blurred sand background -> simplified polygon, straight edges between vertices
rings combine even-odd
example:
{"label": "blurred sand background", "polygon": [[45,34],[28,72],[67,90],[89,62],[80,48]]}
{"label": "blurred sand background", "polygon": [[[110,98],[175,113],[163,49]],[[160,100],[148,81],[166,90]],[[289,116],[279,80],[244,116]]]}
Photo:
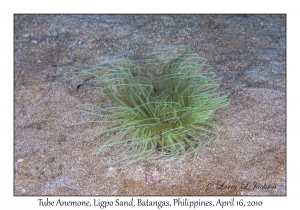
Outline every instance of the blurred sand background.
{"label": "blurred sand background", "polygon": [[[14,15],[14,191],[15,195],[286,195],[286,15],[281,15]],[[140,59],[149,47],[160,47],[173,44],[185,44],[195,48],[196,53],[207,59],[212,71],[221,79],[221,89],[228,94],[231,105],[217,112],[215,118],[231,120],[221,128],[220,139],[199,151],[195,161],[191,157],[158,163],[157,168],[161,182],[149,186],[145,179],[148,169],[144,162],[122,167],[108,167],[104,164],[111,159],[108,151],[105,155],[92,153],[105,139],[98,139],[91,141],[77,142],[73,140],[87,128],[83,126],[74,126],[67,123],[65,115],[71,108],[88,100],[103,104],[111,104],[105,97],[93,98],[80,98],[86,86],[77,91],[77,86],[84,82],[79,79],[67,80],[62,73],[64,68],[93,62],[99,59],[107,59],[115,57],[124,57],[132,59]]]}

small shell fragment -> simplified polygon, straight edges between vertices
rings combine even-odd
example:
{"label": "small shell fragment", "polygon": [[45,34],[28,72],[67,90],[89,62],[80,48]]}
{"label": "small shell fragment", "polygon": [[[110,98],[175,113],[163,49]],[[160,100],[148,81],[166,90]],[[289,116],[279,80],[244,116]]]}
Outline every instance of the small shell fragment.
{"label": "small shell fragment", "polygon": [[159,168],[157,165],[151,164],[153,165],[149,165],[146,167],[145,174],[145,179],[147,184],[149,185],[153,185],[161,181],[160,179]]}
{"label": "small shell fragment", "polygon": [[24,162],[25,160],[21,158],[22,159],[18,159],[17,162],[20,163]]}

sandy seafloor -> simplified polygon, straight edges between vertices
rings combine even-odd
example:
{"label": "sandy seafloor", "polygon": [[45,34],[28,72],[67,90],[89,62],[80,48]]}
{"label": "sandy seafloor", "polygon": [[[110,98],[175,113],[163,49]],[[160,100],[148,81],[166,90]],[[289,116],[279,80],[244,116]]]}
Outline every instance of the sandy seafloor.
{"label": "sandy seafloor", "polygon": [[[208,195],[286,195],[286,15],[281,15],[15,15],[14,22],[14,195]],[[73,140],[88,127],[71,125],[66,122],[66,114],[71,108],[88,100],[103,104],[111,103],[105,98],[100,96],[92,98],[80,98],[84,90],[77,91],[77,86],[83,82],[78,79],[66,80],[62,73],[65,68],[92,62],[99,59],[107,59],[115,57],[123,57],[133,59],[139,58],[151,47],[167,46],[173,44],[185,44],[193,47],[200,56],[207,58],[213,72],[221,79],[221,90],[225,91],[231,104],[216,113],[216,119],[231,119],[221,129],[220,138],[198,152],[196,160],[192,161],[192,157],[159,162],[157,166],[160,182],[150,186],[146,183],[147,165],[143,162],[121,167],[107,167],[106,163],[111,159],[109,151],[104,154],[92,152],[107,139],[78,142]]]}

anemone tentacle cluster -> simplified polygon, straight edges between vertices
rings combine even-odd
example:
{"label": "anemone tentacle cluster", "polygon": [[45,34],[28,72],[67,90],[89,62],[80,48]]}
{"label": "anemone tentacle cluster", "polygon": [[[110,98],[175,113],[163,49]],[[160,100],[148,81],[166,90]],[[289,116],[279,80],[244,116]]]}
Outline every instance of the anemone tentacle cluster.
{"label": "anemone tentacle cluster", "polygon": [[[110,147],[117,148],[115,155],[119,156],[118,164],[130,164],[142,160],[162,160],[197,152],[201,148],[210,142],[212,134],[219,135],[212,128],[219,123],[209,121],[215,111],[229,104],[227,96],[223,93],[218,91],[219,85],[214,73],[209,71],[209,66],[204,58],[195,53],[192,48],[185,46],[164,48],[163,53],[152,58],[139,61],[135,61],[124,59],[117,59],[103,62],[93,66],[77,68],[72,68],[72,73],[80,75],[90,75],[94,78],[90,82],[100,85],[105,94],[115,105],[109,108],[93,105],[81,105],[72,110],[82,112],[98,117],[99,121],[107,124],[100,130],[93,130],[97,136],[110,133],[114,133],[113,137],[100,146],[99,150]],[[184,50],[180,53],[169,53],[179,49]],[[93,110],[86,111],[86,107],[92,107]]]}

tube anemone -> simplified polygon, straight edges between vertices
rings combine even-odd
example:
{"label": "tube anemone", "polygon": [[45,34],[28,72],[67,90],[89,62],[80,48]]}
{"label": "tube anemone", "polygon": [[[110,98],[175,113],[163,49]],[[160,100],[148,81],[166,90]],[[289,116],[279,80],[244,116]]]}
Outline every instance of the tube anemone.
{"label": "tube anemone", "polygon": [[[215,111],[229,105],[227,96],[223,93],[218,91],[219,85],[214,73],[208,71],[209,67],[205,59],[194,53],[192,48],[185,46],[172,46],[164,49],[160,55],[155,55],[154,58],[137,61],[125,59],[119,59],[102,62],[96,65],[72,69],[72,73],[80,75],[90,75],[93,79],[89,82],[99,85],[106,96],[113,102],[114,106],[105,108],[91,104],[78,105],[71,112],[83,112],[97,118],[96,123],[106,123],[99,129],[94,129],[87,132],[100,137],[104,134],[113,134],[111,139],[101,145],[99,150],[114,146],[118,161],[111,164],[129,164],[146,159],[150,161],[163,160],[196,152],[210,142],[212,135],[218,135],[213,127],[218,126],[218,122],[211,122],[210,120]],[[179,48],[183,49],[182,53],[170,53]]]}

